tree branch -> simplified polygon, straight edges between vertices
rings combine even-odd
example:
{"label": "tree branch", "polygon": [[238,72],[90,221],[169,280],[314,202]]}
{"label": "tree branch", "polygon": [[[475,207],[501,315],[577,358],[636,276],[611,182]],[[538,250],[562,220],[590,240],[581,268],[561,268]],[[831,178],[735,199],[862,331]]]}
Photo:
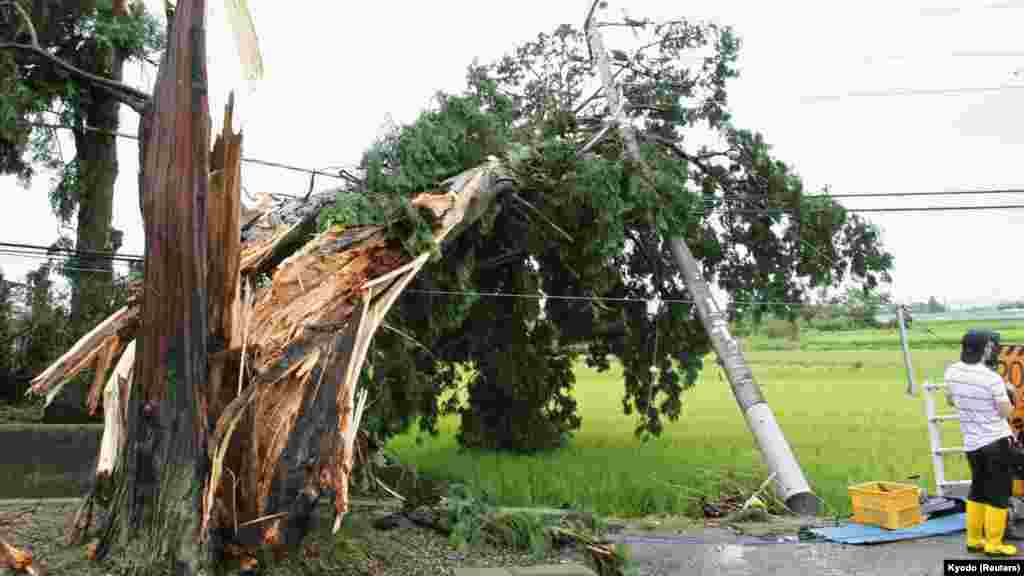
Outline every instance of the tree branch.
{"label": "tree branch", "polygon": [[605,138],[608,133],[613,127],[613,123],[607,123],[600,131],[577,152],[576,156],[577,160],[581,158],[586,154],[594,147]]}
{"label": "tree branch", "polygon": [[82,70],[49,53],[39,46],[19,43],[0,43],[0,50],[9,49],[32,53],[48,61],[57,67],[69,73],[80,80],[90,83],[109,92],[115,98],[140,114],[144,112],[150,101],[149,95],[128,85],[101,77]]}
{"label": "tree branch", "polygon": [[709,152],[702,154],[692,155],[679,148],[676,142],[664,137],[655,134],[641,133],[641,137],[646,140],[664,145],[674,154],[697,167],[704,174],[710,176],[714,175],[711,166],[707,165],[704,161],[720,156],[728,158],[728,152]]}
{"label": "tree branch", "polygon": [[[6,0],[1,2],[0,1],[0,6],[8,5],[12,5],[27,25],[33,46],[38,48],[40,46],[37,33],[34,25],[32,22],[30,17],[23,7],[14,0]],[[17,37],[17,31],[15,35],[12,39]]]}
{"label": "tree branch", "polygon": [[[590,27],[593,16],[598,5],[602,0],[593,0],[593,1],[588,11],[584,21],[583,30],[585,33]],[[587,44],[588,51],[588,55],[591,62],[593,61],[593,52],[591,48],[589,41]]]}
{"label": "tree branch", "polygon": [[[594,93],[578,105],[573,111],[574,116],[582,111],[585,107],[602,94],[604,90],[603,86],[596,88]],[[617,79],[622,72],[627,69],[624,67],[620,67],[613,75],[613,79]]]}
{"label": "tree branch", "polygon": [[522,204],[527,208],[531,210],[535,213],[550,226],[564,237],[571,243],[574,242],[573,238],[566,232],[547,217],[537,208],[522,198],[517,193],[513,193],[509,196]]}
{"label": "tree branch", "polygon": [[653,21],[647,20],[637,20],[627,19],[627,20],[619,22],[618,21],[596,22],[592,25],[595,27],[617,27],[640,28],[646,28],[646,26],[653,24]]}

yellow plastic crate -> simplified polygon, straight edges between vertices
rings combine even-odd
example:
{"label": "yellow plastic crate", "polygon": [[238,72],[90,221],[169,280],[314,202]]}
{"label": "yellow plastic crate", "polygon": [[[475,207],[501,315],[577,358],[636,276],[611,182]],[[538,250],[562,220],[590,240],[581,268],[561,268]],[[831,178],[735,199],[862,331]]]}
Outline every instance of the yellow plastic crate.
{"label": "yellow plastic crate", "polygon": [[890,482],[877,481],[850,486],[848,490],[852,501],[853,515],[852,521],[856,523],[874,525],[889,529],[907,528],[922,523],[924,519],[920,509],[920,488],[913,485]]}

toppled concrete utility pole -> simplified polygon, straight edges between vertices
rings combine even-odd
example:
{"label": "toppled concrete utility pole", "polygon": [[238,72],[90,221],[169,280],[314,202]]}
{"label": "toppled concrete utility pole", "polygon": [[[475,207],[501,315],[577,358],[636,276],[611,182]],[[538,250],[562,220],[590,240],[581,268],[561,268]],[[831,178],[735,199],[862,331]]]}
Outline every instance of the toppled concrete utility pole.
{"label": "toppled concrete utility pole", "polygon": [[902,305],[896,306],[896,316],[905,365],[907,372],[908,383],[907,392],[908,396],[916,396],[917,387],[914,378],[913,368],[907,340],[905,316],[906,308]]}
{"label": "toppled concrete utility pole", "polygon": [[[790,510],[799,515],[816,515],[818,510],[818,498],[813,494],[791,449],[760,390],[736,340],[729,334],[726,316],[716,304],[706,283],[698,275],[698,264],[682,238],[674,237],[667,241],[717,355],[725,370],[735,397],[757,442],[763,458],[776,480],[776,492]],[[593,0],[586,19],[585,30],[592,55],[596,62],[612,117],[623,140],[627,157],[638,167],[644,184],[651,185],[654,181],[653,174],[641,157],[636,135],[626,113],[624,97],[615,82],[600,32],[591,22],[599,1],[604,8],[604,0]]]}

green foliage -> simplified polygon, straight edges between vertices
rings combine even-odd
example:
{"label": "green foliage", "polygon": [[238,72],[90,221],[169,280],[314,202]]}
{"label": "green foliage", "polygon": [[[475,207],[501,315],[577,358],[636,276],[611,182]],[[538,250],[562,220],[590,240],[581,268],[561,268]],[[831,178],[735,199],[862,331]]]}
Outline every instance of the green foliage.
{"label": "green foliage", "polygon": [[542,558],[550,546],[550,538],[547,529],[551,523],[538,516],[523,512],[499,512],[488,502],[463,484],[452,484],[444,506],[450,531],[449,538],[451,544],[458,549],[489,544],[530,552],[536,558]]}
{"label": "green foliage", "polygon": [[[893,258],[881,248],[880,231],[824,194],[808,196],[793,169],[774,157],[763,136],[734,126],[727,106],[726,82],[735,76],[739,41],[729,28],[680,20],[636,29],[650,37],[641,50],[621,53],[613,66],[631,104],[627,111],[640,130],[641,155],[653,170],[653,182],[642,181],[614,131],[582,155],[578,152],[604,125],[607,100],[588,94],[597,80],[582,32],[566,25],[518,47],[494,63],[470,65],[464,93],[438,96],[437,106],[377,142],[364,156],[364,184],[343,194],[327,224],[389,224],[401,239],[422,226],[401,210],[387,209],[494,155],[502,160],[517,182],[517,192],[500,198],[484,220],[444,245],[445,257],[428,266],[397,304],[389,320],[402,334],[381,332],[370,358],[375,392],[383,398],[373,409],[383,434],[401,432],[419,416],[421,429],[434,434],[439,416],[456,413],[462,418],[458,438],[462,446],[528,451],[561,446],[581,424],[573,394],[572,362],[581,352],[589,365],[605,371],[613,358],[624,366],[623,412],[638,415],[636,434],[644,438],[660,435],[666,419],[680,418],[683,391],[695,384],[711,346],[663,238],[684,237],[708,278],[733,296],[732,320],[758,322],[765,313],[793,321],[806,290],[851,282],[871,290],[887,279]],[[717,132],[723,148],[688,150],[685,135],[703,126]],[[697,52],[706,55],[694,66],[680,64]],[[477,293],[505,293],[516,297],[477,297]],[[568,297],[539,301],[539,293]],[[648,307],[660,299],[674,304]]]}
{"label": "green foliage", "polygon": [[434,244],[430,217],[411,205],[412,196],[422,192],[438,191],[442,182],[466,169],[484,162],[489,155],[498,153],[506,147],[509,132],[508,119],[483,110],[480,95],[453,96],[438,94],[436,109],[425,112],[413,124],[386,136],[371,147],[364,157],[362,167],[365,171],[365,186],[358,191],[340,190],[336,205],[321,215],[321,226],[384,225],[397,238],[410,256],[438,249]]}
{"label": "green foliage", "polygon": [[[111,96],[57,71],[50,63],[29,66],[19,51],[0,51],[0,92],[6,96],[0,100],[0,173],[17,175],[23,186],[28,186],[38,167],[59,172],[68,159],[62,156],[56,130],[27,124],[40,123],[80,126],[85,123],[98,126],[98,121],[87,117],[98,101]],[[112,54],[115,49],[126,61],[149,61],[165,47],[164,33],[157,19],[147,12],[143,3],[131,3],[128,16],[114,17],[112,0],[97,0],[77,3],[67,2],[44,11],[48,19],[34,22],[42,47],[54,55],[79,68],[104,77],[114,75]],[[61,221],[67,221],[77,205],[77,180],[59,175],[57,185],[51,195],[51,203]],[[0,22],[0,41],[27,43],[31,40],[25,27],[10,29],[4,23],[20,22],[10,7],[3,7],[6,18]]]}
{"label": "green foliage", "polygon": [[817,302],[808,301],[801,310],[801,318],[805,325],[811,328],[823,331],[839,331],[879,327],[877,317],[881,312],[883,306],[891,304],[892,300],[889,293],[865,286],[849,287],[833,297],[820,297]]}
{"label": "green foliage", "polygon": [[[926,302],[915,302],[910,304],[911,311],[915,312],[933,314],[945,312],[947,311],[946,306],[937,300],[934,296],[930,296]],[[997,309],[1010,309],[1018,307],[1013,303],[1004,303],[997,305]]]}
{"label": "green foliage", "polygon": [[446,506],[451,529],[450,540],[452,545],[459,549],[474,545],[478,545],[483,542],[484,530],[487,515],[491,509],[481,499],[474,497],[464,485],[458,484],[452,484]]}
{"label": "green foliage", "polygon": [[113,2],[109,0],[99,0],[94,12],[77,21],[78,35],[91,38],[99,45],[109,50],[119,50],[128,55],[130,59],[147,59],[151,54],[165,50],[165,35],[159,21],[145,10],[144,3],[131,3],[131,14],[126,18],[115,17],[113,13]]}
{"label": "green foliage", "polygon": [[19,394],[14,384],[15,361],[14,356],[14,341],[16,337],[15,327],[13,323],[13,306],[11,285],[3,278],[2,270],[0,273],[0,381],[6,384],[0,393],[9,400],[15,400]]}
{"label": "green foliage", "polygon": [[[58,289],[53,275],[60,270],[58,262],[48,261],[26,275],[24,288],[18,289],[0,276],[0,381],[13,384],[3,395],[12,403],[23,403],[35,401],[24,397],[25,388],[12,388],[15,382],[25,382],[28,378],[38,374],[58,358],[93,325],[75,326],[70,320],[70,295],[67,291]],[[128,295],[126,283],[117,283],[113,288],[107,287],[104,298],[99,300],[103,307],[92,312],[95,317],[105,318],[126,303]],[[92,380],[92,369],[76,377],[68,386],[87,386]]]}

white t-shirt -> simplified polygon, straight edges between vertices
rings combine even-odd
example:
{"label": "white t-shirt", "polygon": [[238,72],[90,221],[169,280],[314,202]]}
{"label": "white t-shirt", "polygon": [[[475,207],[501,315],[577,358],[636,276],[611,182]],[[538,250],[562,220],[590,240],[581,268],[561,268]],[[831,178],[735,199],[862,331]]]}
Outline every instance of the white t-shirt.
{"label": "white t-shirt", "polygon": [[947,394],[952,400],[960,415],[960,427],[964,440],[964,450],[969,451],[976,450],[1002,438],[1013,435],[1007,420],[1000,415],[996,405],[997,401],[1009,402],[1005,381],[997,373],[981,363],[971,364],[956,362],[947,368],[944,378],[947,389]]}

